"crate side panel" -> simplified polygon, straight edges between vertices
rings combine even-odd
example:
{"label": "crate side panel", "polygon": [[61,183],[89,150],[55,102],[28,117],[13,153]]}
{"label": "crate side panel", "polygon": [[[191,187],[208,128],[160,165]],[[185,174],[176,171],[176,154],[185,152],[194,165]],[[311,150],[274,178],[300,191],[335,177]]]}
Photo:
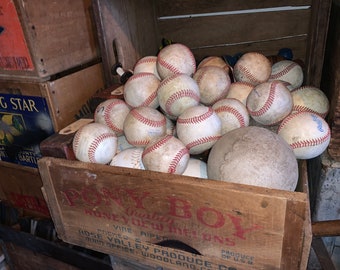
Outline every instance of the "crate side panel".
{"label": "crate side panel", "polygon": [[[128,256],[143,258],[141,251],[137,248],[138,243],[156,243],[162,240],[172,239],[183,242],[199,251],[203,255],[241,267],[252,265],[258,267],[279,266],[282,258],[281,250],[285,231],[285,214],[288,197],[300,205],[305,203],[305,194],[267,190],[258,194],[262,189],[249,186],[244,191],[237,186],[210,180],[204,181],[187,177],[160,174],[148,171],[139,171],[107,166],[95,166],[78,162],[66,162],[44,157],[41,163],[53,161],[47,166],[43,164],[43,169],[48,169],[51,179],[42,179],[48,182],[49,188],[45,189],[48,200],[57,201],[58,217],[63,219],[63,223],[57,223],[63,234],[66,242],[70,241],[107,253],[115,253],[115,248],[124,249]],[[236,256],[247,257],[247,262],[235,262]],[[127,244],[118,242],[128,236]],[[236,187],[231,189],[225,187]]]}
{"label": "crate side panel", "polygon": [[99,51],[90,12],[91,0],[79,1],[60,1],[56,2],[46,1],[42,4],[41,1],[31,1],[27,2],[18,0],[17,5],[22,15],[22,26],[23,26],[29,41],[29,45],[36,65],[39,78],[58,73],[78,65],[86,63],[99,57]]}
{"label": "crate side panel", "polygon": [[53,118],[55,130],[58,131],[74,121],[91,113],[91,111],[88,104],[91,97],[98,91],[104,88],[104,81],[102,68],[102,64],[96,64],[72,74],[53,81],[49,81],[44,84],[45,89],[44,94],[48,100]]}
{"label": "crate side panel", "polygon": [[206,13],[217,12],[235,11],[253,9],[262,9],[266,8],[270,9],[274,8],[287,7],[306,6],[311,5],[312,0],[295,0],[283,1],[261,0],[249,1],[245,0],[233,1],[203,1],[195,2],[195,4],[191,1],[187,0],[183,1],[179,0],[173,1],[162,0],[156,1],[157,7],[157,11],[159,16],[170,16]]}

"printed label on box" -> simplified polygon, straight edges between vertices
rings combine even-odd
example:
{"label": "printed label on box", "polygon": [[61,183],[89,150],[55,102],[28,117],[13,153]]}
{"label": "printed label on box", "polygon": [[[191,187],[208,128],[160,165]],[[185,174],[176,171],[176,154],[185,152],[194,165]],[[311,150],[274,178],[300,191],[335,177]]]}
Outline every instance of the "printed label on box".
{"label": "printed label on box", "polygon": [[39,143],[44,139],[53,134],[53,125],[49,113],[47,104],[45,99],[41,97],[4,94],[0,94],[0,160],[7,161],[31,167],[37,167],[37,159],[41,157],[39,146]]}
{"label": "printed label on box", "polygon": [[0,0],[0,69],[7,70],[25,70],[29,71],[34,70],[34,68],[24,35],[18,15],[14,4],[12,0]]}

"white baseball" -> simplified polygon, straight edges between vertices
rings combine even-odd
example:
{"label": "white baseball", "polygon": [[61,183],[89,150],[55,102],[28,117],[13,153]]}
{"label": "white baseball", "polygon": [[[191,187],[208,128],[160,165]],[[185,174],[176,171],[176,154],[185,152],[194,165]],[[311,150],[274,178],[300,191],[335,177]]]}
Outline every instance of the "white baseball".
{"label": "white baseball", "polygon": [[276,125],[291,113],[293,105],[292,97],[290,91],[284,84],[279,81],[274,81],[270,82],[266,82],[255,86],[248,96],[246,105],[250,115],[253,119],[261,124],[266,125]]}
{"label": "white baseball", "polygon": [[185,74],[175,74],[165,79],[160,83],[157,94],[158,99],[160,107],[166,114],[175,119],[188,108],[194,106],[198,105],[200,101],[200,92],[199,87],[196,81],[191,77]]}
{"label": "white baseball", "polygon": [[151,140],[162,136],[166,134],[166,121],[165,117],[162,113],[155,109],[150,107],[138,107],[131,110],[127,116],[124,123],[124,133],[128,143],[136,147],[145,147]]}
{"label": "white baseball", "polygon": [[160,81],[153,73],[141,72],[143,73],[138,73],[131,76],[125,84],[124,87],[124,96],[125,102],[133,108],[142,106],[146,106],[154,108],[158,108],[159,104],[157,96],[157,91]]}
{"label": "white baseball", "polygon": [[184,111],[178,118],[176,124],[176,130],[178,138],[184,143],[189,150],[190,154],[200,154],[209,149],[214,145],[217,140],[221,137],[222,133],[222,126],[221,121],[219,117],[214,111],[211,107],[206,106],[202,105],[191,107]]}
{"label": "white baseball", "polygon": [[104,164],[108,164],[116,153],[117,147],[117,137],[114,131],[107,126],[103,124],[99,123],[90,123],[84,126],[83,126],[75,133],[72,144],[73,150],[76,158],[81,161],[86,162]]}
{"label": "white baseball", "polygon": [[316,87],[310,86],[303,86],[291,91],[293,102],[293,112],[306,111],[312,112],[318,114],[323,118],[325,118],[329,111],[330,106],[328,98],[322,90]]}
{"label": "white baseball", "polygon": [[182,73],[191,76],[195,73],[196,69],[196,61],[194,56],[192,52],[188,47],[184,45],[179,43],[174,43],[176,44],[171,44],[167,46],[160,50],[157,57],[157,70],[159,75],[162,79],[166,79],[165,78],[173,75]]}
{"label": "white baseball", "polygon": [[295,89],[301,86],[303,82],[304,77],[303,75],[303,71],[301,66],[295,62],[290,60],[283,60],[278,62],[277,62],[272,65],[272,69],[269,81],[278,80],[280,80],[289,83],[288,89],[290,90]]}
{"label": "white baseball", "polygon": [[152,140],[145,148],[142,155],[142,160],[145,168],[149,170],[167,173],[176,174],[182,174],[186,168],[190,157],[188,149],[185,146],[179,139],[171,135],[165,135],[165,136]]}
{"label": "white baseball", "polygon": [[193,78],[197,83],[199,87],[200,93],[200,102],[205,105],[209,106],[213,104],[227,95],[231,82],[229,75],[220,67],[214,66],[205,66],[197,70],[193,76]]}
{"label": "white baseball", "polygon": [[330,129],[327,123],[323,118],[316,114],[309,112],[299,112],[291,114],[282,121],[278,129],[278,133],[292,148],[297,159],[310,159],[318,156],[324,152],[327,148],[330,142],[331,134]]}
{"label": "white baseball", "polygon": [[260,53],[256,52],[249,52],[242,55],[237,61],[234,66],[233,71],[234,76],[236,81],[246,82],[251,84],[255,86],[268,80],[271,74],[272,67],[271,63],[267,57]]}
{"label": "white baseball", "polygon": [[216,102],[212,107],[212,108],[217,114],[220,117],[222,126],[222,135],[234,129],[247,126],[249,125],[249,114],[245,105],[240,101],[236,99],[226,98],[227,99],[222,99]]}
{"label": "white baseball", "polygon": [[102,102],[97,106],[94,115],[94,121],[97,123],[105,124],[115,132],[117,136],[121,136],[123,133],[123,125],[126,117],[130,110],[129,106],[122,100],[113,98],[114,99],[109,99]]}
{"label": "white baseball", "polygon": [[182,175],[207,179],[207,163],[201,160],[194,158],[190,158],[187,166],[185,170],[182,174]]}
{"label": "white baseball", "polygon": [[127,168],[140,169],[144,170],[145,168],[142,161],[142,154],[144,150],[144,148],[140,147],[132,147],[134,148],[129,148],[124,150],[120,152],[115,155],[110,163],[111,166],[125,167]]}
{"label": "white baseball", "polygon": [[156,64],[157,62],[157,56],[145,56],[138,60],[135,65],[133,71],[134,75],[135,74],[144,72],[153,73],[160,81],[161,79],[158,73]]}
{"label": "white baseball", "polygon": [[226,96],[226,98],[233,98],[237,99],[243,103],[245,105],[246,105],[247,97],[254,87],[252,84],[244,82],[232,82],[230,86],[228,92]]}
{"label": "white baseball", "polygon": [[229,76],[229,73],[231,69],[229,65],[224,61],[222,57],[218,56],[210,56],[206,57],[198,64],[197,69],[207,66],[215,66],[220,67],[225,70],[225,71]]}

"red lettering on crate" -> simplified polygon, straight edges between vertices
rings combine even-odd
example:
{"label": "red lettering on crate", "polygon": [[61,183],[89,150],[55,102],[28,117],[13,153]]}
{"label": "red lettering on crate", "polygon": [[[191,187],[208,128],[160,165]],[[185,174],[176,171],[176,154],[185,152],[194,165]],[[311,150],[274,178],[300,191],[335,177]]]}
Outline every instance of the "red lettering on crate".
{"label": "red lettering on crate", "polygon": [[14,206],[19,208],[38,212],[47,216],[51,215],[49,213],[48,207],[44,199],[33,196],[20,194],[12,192],[10,194],[10,200],[13,204]]}

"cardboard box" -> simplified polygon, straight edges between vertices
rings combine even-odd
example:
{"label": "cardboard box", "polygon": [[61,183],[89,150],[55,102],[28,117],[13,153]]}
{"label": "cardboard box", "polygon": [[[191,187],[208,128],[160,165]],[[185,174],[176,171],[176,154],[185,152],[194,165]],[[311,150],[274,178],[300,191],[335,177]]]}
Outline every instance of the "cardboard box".
{"label": "cardboard box", "polygon": [[51,76],[72,68],[89,62],[99,58],[100,56],[95,28],[93,22],[91,7],[91,1],[87,0],[65,1],[64,0],[56,2],[46,1],[0,0],[0,45],[1,49],[0,62],[0,78],[22,78],[23,80],[32,79],[41,81],[50,79]]}

